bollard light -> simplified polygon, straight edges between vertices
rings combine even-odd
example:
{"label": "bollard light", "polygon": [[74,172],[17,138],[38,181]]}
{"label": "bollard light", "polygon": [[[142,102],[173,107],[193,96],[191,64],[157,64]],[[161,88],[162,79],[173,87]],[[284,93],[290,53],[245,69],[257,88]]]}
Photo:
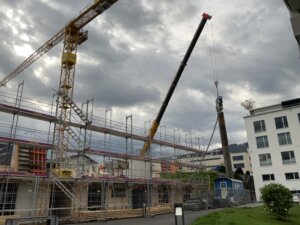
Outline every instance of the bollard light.
{"label": "bollard light", "polygon": [[182,216],[183,215],[182,210],[182,208],[180,207],[176,207],[175,210],[175,216]]}
{"label": "bollard light", "polygon": [[183,204],[179,203],[174,203],[174,211],[175,221],[175,225],[178,225],[177,221],[177,217],[181,217],[182,219],[182,225],[185,225],[184,218],[184,213]]}

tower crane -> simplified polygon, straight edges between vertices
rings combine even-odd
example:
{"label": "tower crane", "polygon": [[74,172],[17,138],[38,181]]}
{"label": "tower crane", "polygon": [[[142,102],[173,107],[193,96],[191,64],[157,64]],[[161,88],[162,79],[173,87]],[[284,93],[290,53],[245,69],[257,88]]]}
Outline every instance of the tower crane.
{"label": "tower crane", "polygon": [[53,148],[57,162],[56,164],[59,168],[63,168],[63,164],[66,159],[66,154],[65,150],[68,148],[69,136],[76,140],[79,140],[75,133],[74,134],[68,124],[71,119],[71,110],[72,108],[87,126],[90,122],[72,100],[73,96],[74,79],[77,54],[77,47],[88,39],[88,32],[82,29],[92,20],[112,6],[118,0],[95,0],[86,7],[74,18],[69,21],[64,28],[63,28],[32,54],[13,71],[0,81],[0,87],[5,86],[7,82],[14,78],[57,44],[61,41],[63,41],[63,49],[61,61],[61,69],[59,85],[57,95],[56,120],[54,128],[53,143]]}
{"label": "tower crane", "polygon": [[73,31],[76,30],[76,36],[73,32],[74,37],[77,36],[77,41],[76,45],[82,44],[88,37],[87,31],[82,31],[85,25],[86,25],[95,18],[106,10],[118,0],[94,0],[94,2],[90,3],[83,11],[69,22],[68,21],[67,25],[58,32],[32,54],[16,68],[10,73],[6,76],[0,81],[0,87],[4,86],[12,79],[20,74],[24,70],[46,53],[63,40],[66,34],[71,31],[70,28],[72,27]]}
{"label": "tower crane", "polygon": [[211,17],[209,14],[203,13],[202,18],[194,35],[192,40],[182,61],[176,73],[173,81],[161,106],[157,116],[155,120],[153,122],[149,131],[149,134],[141,150],[140,151],[140,155],[143,156],[148,155],[150,150],[151,144],[152,141],[156,133],[159,126],[161,120],[167,107],[170,100],[179,80],[186,65],[192,52],[203,29],[207,21],[211,19]]}

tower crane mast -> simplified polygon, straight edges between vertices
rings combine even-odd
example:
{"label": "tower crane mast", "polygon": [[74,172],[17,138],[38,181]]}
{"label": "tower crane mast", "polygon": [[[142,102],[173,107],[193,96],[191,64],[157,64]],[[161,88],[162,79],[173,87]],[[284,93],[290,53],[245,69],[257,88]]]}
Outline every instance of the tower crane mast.
{"label": "tower crane mast", "polygon": [[66,151],[68,148],[70,136],[78,145],[81,149],[81,143],[80,136],[74,132],[68,124],[71,120],[71,110],[73,109],[86,126],[91,123],[81,110],[73,101],[73,93],[75,69],[77,54],[77,47],[82,43],[88,39],[88,35],[87,31],[83,31],[83,27],[114,4],[118,0],[95,0],[90,4],[76,16],[67,23],[65,27],[56,34],[31,55],[13,71],[0,81],[0,87],[6,85],[6,83],[18,75],[29,66],[52,48],[61,41],[63,40],[63,49],[61,61],[61,67],[59,87],[58,87],[56,104],[56,120],[54,124],[53,141],[53,148],[52,150],[56,164],[56,175],[60,175],[61,170],[69,169],[69,160]]}
{"label": "tower crane mast", "polygon": [[57,121],[54,126],[53,144],[54,148],[53,149],[56,159],[56,164],[58,168],[58,176],[60,171],[70,167],[66,153],[69,142],[69,137],[72,137],[78,144],[79,148],[83,148],[80,138],[71,128],[68,124],[71,120],[71,110],[73,109],[87,126],[91,123],[85,116],[72,100],[73,98],[75,69],[77,54],[77,46],[88,39],[87,32],[82,31],[82,28],[89,22],[108,8],[118,0],[95,0],[93,4],[85,10],[65,27],[63,43],[63,51],[61,61],[61,67],[60,80],[58,90],[56,110],[56,115]]}

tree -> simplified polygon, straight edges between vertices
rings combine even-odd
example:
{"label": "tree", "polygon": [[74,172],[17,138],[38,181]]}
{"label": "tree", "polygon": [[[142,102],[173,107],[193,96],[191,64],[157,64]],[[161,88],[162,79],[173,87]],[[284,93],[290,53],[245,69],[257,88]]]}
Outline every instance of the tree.
{"label": "tree", "polygon": [[244,179],[245,189],[250,191],[254,191],[255,190],[254,187],[254,182],[253,177],[248,170],[247,172],[246,170],[246,174],[244,175]]}
{"label": "tree", "polygon": [[254,202],[256,198],[255,189],[253,176],[251,175],[249,171],[246,171],[246,172],[244,176],[244,184],[245,190],[248,190],[250,194],[251,203],[252,202]]}
{"label": "tree", "polygon": [[289,209],[291,208],[293,204],[292,199],[292,195],[289,189],[284,186],[280,184],[268,184],[261,188],[261,197],[265,206],[266,206],[268,210],[272,213],[280,220],[284,220],[287,218]]}
{"label": "tree", "polygon": [[234,175],[234,179],[238,179],[239,180],[244,181],[244,174],[243,170],[239,167],[238,167],[235,172]]}

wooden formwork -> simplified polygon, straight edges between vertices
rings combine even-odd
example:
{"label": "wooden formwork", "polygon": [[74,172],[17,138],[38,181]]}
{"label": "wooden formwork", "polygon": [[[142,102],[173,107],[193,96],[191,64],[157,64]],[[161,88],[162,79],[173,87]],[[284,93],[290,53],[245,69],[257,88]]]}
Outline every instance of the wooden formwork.
{"label": "wooden formwork", "polygon": [[117,219],[130,218],[146,216],[153,216],[161,214],[166,214],[172,212],[173,210],[172,204],[160,204],[162,205],[158,205],[146,208],[146,213],[145,215],[145,210],[141,208],[137,209],[125,209],[107,210],[85,211],[78,211],[77,213],[77,217],[78,221],[99,220],[106,220]]}
{"label": "wooden formwork", "polygon": [[143,213],[142,209],[118,209],[116,210],[106,210],[86,211],[80,211],[77,213],[79,222],[80,221],[95,220],[103,220],[118,219],[136,217],[140,217],[144,214]]}
{"label": "wooden formwork", "polygon": [[173,212],[173,204],[161,204],[154,206],[150,207],[149,211],[149,215],[152,216],[161,214],[165,214]]}
{"label": "wooden formwork", "polygon": [[7,215],[5,216],[0,216],[0,225],[5,225],[7,219],[15,219],[21,217],[17,215]]}

